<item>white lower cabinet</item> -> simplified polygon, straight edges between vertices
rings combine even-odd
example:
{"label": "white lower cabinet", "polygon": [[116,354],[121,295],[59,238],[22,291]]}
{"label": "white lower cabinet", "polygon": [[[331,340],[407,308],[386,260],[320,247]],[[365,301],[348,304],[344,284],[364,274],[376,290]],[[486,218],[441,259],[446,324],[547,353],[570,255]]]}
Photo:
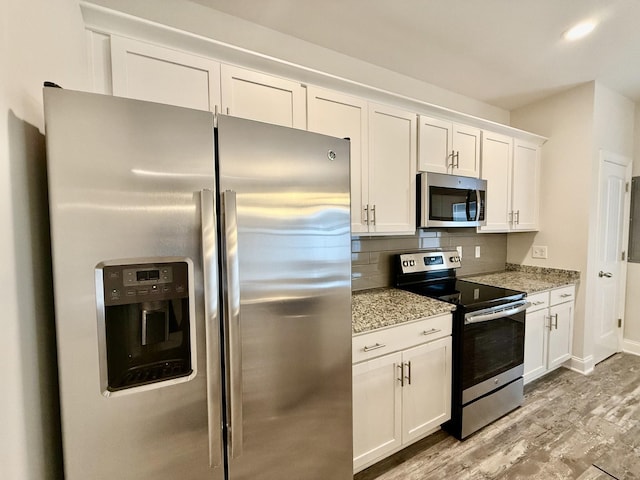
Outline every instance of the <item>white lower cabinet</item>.
{"label": "white lower cabinet", "polygon": [[526,313],[524,366],[524,380],[525,384],[541,376],[558,367],[571,358],[573,323],[573,317],[575,294],[575,286],[571,285],[546,292],[530,295],[527,299],[531,304]]}
{"label": "white lower cabinet", "polygon": [[[359,471],[432,432],[451,417],[451,314],[444,315],[354,337],[354,359],[369,358],[353,365],[354,470]],[[393,353],[385,354],[385,348],[403,348]],[[381,356],[371,358],[377,350]]]}

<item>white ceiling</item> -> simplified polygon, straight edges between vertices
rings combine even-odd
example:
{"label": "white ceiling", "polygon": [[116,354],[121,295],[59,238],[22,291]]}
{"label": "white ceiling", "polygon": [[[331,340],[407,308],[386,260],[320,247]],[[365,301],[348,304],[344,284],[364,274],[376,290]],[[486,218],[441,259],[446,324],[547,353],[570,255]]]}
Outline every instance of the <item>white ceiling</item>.
{"label": "white ceiling", "polygon": [[[333,50],[505,109],[510,110],[583,82],[597,80],[635,101],[640,101],[640,0],[192,0],[197,3]],[[585,19],[597,19],[600,23],[589,37],[573,43],[564,40],[561,35],[574,24]]]}

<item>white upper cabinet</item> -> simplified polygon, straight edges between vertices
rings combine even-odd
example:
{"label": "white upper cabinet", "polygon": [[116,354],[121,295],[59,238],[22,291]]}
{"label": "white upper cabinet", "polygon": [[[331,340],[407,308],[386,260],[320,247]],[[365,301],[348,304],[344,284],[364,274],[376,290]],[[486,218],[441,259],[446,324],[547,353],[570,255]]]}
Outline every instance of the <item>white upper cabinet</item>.
{"label": "white upper cabinet", "polygon": [[311,86],[307,87],[307,120],[308,130],[318,133],[337,137],[350,139],[351,206],[352,233],[365,233],[369,230],[364,213],[368,200],[368,105],[366,100],[332,91]]}
{"label": "white upper cabinet", "polygon": [[486,225],[478,228],[478,232],[493,232],[534,231],[538,229],[539,192],[540,170],[540,150],[538,145],[483,130],[482,146],[481,178],[487,180],[487,190]]}
{"label": "white upper cabinet", "polygon": [[487,180],[486,209],[485,213],[486,225],[479,229],[484,232],[504,232],[510,229],[510,217],[511,207],[513,138],[484,131],[482,138],[482,157],[481,178]]}
{"label": "white upper cabinet", "polygon": [[419,151],[418,170],[427,172],[444,173],[474,177],[479,177],[480,157],[480,129],[426,116],[419,115]]}
{"label": "white upper cabinet", "polygon": [[369,151],[368,174],[368,200],[363,212],[370,234],[404,234],[411,235],[415,233],[416,225],[415,211],[416,207],[416,161],[417,143],[416,114],[411,112],[391,107],[369,103]]}
{"label": "white upper cabinet", "polygon": [[305,89],[300,83],[233,66],[222,64],[221,72],[222,113],[272,124],[302,129],[306,129],[306,94]]}
{"label": "white upper cabinet", "polygon": [[537,145],[518,140],[515,140],[514,144],[513,167],[513,193],[512,195],[513,203],[512,207],[515,217],[512,221],[512,228],[519,231],[530,230],[537,230],[539,219],[539,195],[540,173],[540,150]]}
{"label": "white upper cabinet", "polygon": [[212,60],[166,48],[122,37],[111,36],[111,62],[113,94],[118,96],[179,106],[208,111],[214,111],[216,106],[220,106],[220,64]]}

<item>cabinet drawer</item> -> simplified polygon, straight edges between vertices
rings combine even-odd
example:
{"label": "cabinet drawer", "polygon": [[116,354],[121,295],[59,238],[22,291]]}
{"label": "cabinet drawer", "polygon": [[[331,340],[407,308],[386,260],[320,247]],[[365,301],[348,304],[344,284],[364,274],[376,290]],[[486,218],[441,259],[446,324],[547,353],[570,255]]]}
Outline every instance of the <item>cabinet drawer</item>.
{"label": "cabinet drawer", "polygon": [[528,295],[526,299],[532,305],[527,309],[527,313],[536,311],[549,306],[549,292],[547,291],[545,292],[537,293],[532,295]]}
{"label": "cabinet drawer", "polygon": [[575,285],[569,285],[571,286],[564,287],[550,291],[550,305],[554,305],[575,300]]}
{"label": "cabinet drawer", "polygon": [[440,315],[387,328],[376,330],[352,337],[352,361],[355,363],[407,348],[451,335],[452,327],[452,318],[450,313]]}

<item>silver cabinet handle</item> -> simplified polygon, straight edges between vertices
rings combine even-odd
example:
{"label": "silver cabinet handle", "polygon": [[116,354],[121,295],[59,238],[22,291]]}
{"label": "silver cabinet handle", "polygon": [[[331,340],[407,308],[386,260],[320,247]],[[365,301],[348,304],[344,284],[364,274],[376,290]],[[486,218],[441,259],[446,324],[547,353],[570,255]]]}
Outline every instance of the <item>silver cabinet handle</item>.
{"label": "silver cabinet handle", "polygon": [[[453,173],[453,168],[455,168],[455,152],[453,149],[450,154],[447,157],[447,168],[449,168],[450,167]],[[451,163],[448,163],[448,159],[451,158]]]}
{"label": "silver cabinet handle", "polygon": [[545,303],[544,301],[537,301],[530,304],[533,306],[541,305]]}
{"label": "silver cabinet handle", "polygon": [[558,314],[554,314],[553,317],[555,317],[555,322],[554,326],[557,331],[558,327]]}
{"label": "silver cabinet handle", "polygon": [[410,385],[411,385],[411,361],[409,361],[404,364],[407,368],[407,376],[405,376],[406,381],[407,379],[407,384]]}
{"label": "silver cabinet handle", "polygon": [[460,169],[459,164],[459,151],[457,151],[455,155],[456,163],[456,168]]}
{"label": "silver cabinet handle", "polygon": [[368,352],[382,348],[386,347],[386,344],[376,343],[373,345],[369,346],[365,346],[363,349],[364,352]]}
{"label": "silver cabinet handle", "polygon": [[517,210],[514,215],[515,222],[513,222],[517,225],[519,225],[520,221],[519,220],[519,210]]}
{"label": "silver cabinet handle", "polygon": [[[558,314],[548,315],[549,320],[549,324],[548,327],[550,331],[554,329],[554,327],[557,331],[558,327]],[[555,319],[555,324],[553,321],[554,317]]]}
{"label": "silver cabinet handle", "polygon": [[598,275],[601,279],[603,277],[610,278],[614,275],[612,273],[608,272],[599,271]]}
{"label": "silver cabinet handle", "polygon": [[401,382],[400,383],[401,387],[404,387],[404,364],[402,363],[399,364],[395,366],[399,369],[399,373],[400,377],[396,379]]}
{"label": "silver cabinet handle", "polygon": [[223,263],[224,275],[223,293],[226,303],[224,310],[225,314],[225,328],[227,340],[227,372],[230,388],[229,396],[230,400],[227,406],[229,423],[228,434],[230,438],[231,452],[231,457],[236,458],[242,455],[243,445],[242,374],[242,361],[240,319],[240,299],[237,216],[236,192],[227,189],[222,195],[224,243],[223,249],[224,255]]}
{"label": "silver cabinet handle", "polygon": [[514,215],[513,211],[510,211],[508,214],[508,223],[513,224],[513,221]]}
{"label": "silver cabinet handle", "polygon": [[421,333],[421,335],[431,335],[441,331],[441,329],[431,328],[433,329],[428,330],[428,331],[426,330]]}
{"label": "silver cabinet handle", "polygon": [[222,422],[221,411],[218,401],[222,396],[222,382],[220,370],[220,343],[219,339],[217,253],[216,235],[215,198],[211,190],[202,190],[200,193],[202,248],[205,325],[207,405],[209,442],[209,467],[220,467],[222,463],[222,440],[220,435]]}
{"label": "silver cabinet handle", "polygon": [[570,294],[561,294],[560,297],[562,298],[566,298],[571,297],[574,295]]}
{"label": "silver cabinet handle", "polygon": [[372,223],[375,227],[376,223],[376,206],[375,204],[371,207],[372,219]]}
{"label": "silver cabinet handle", "polygon": [[369,209],[367,204],[363,209],[363,220],[366,225],[369,225]]}

